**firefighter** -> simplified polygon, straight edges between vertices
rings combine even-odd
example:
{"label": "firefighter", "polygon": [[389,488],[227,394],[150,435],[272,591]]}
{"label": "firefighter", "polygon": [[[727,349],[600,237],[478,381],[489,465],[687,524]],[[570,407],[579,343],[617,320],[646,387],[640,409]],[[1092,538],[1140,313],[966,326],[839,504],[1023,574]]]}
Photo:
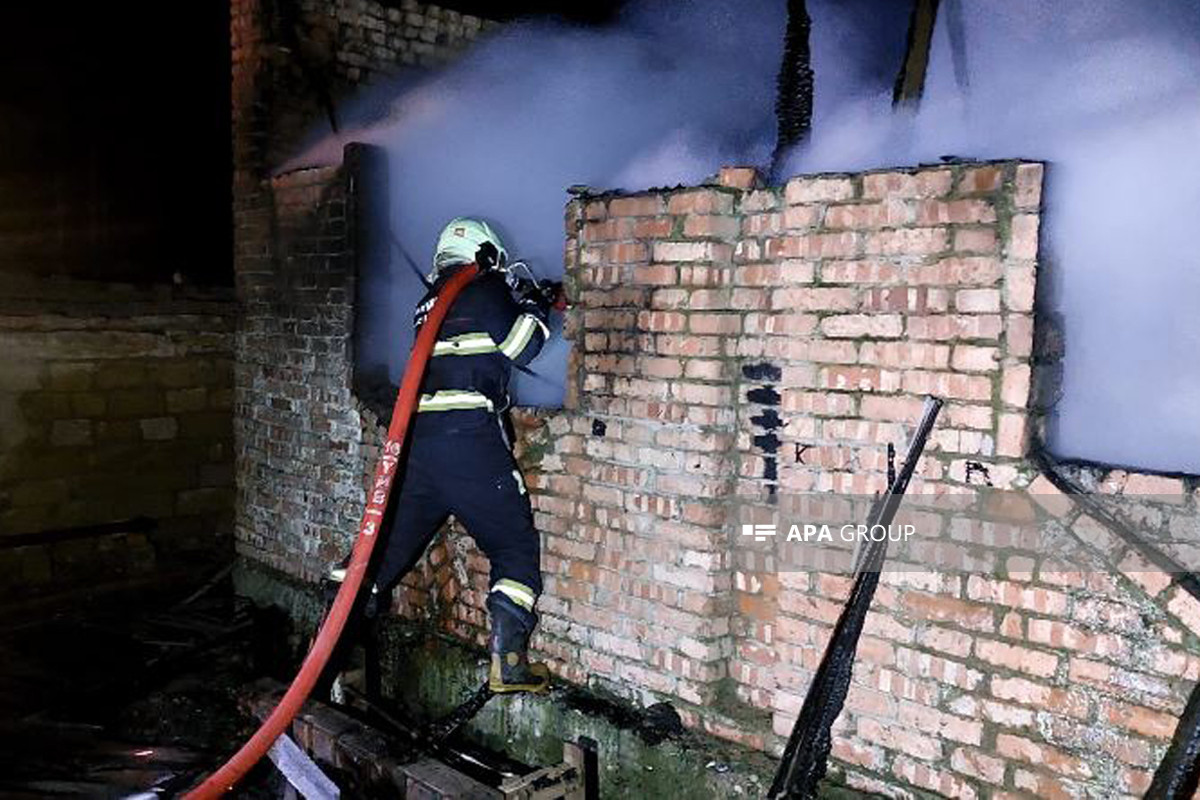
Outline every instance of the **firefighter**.
{"label": "firefighter", "polygon": [[[418,410],[411,427],[411,443],[384,554],[374,580],[372,606],[389,593],[418,560],[450,513],[465,527],[490,561],[490,588],[487,605],[491,621],[489,687],[496,692],[540,691],[548,686],[549,674],[544,664],[528,662],[527,646],[537,620],[535,605],[542,588],[539,535],[534,527],[529,498],[507,434],[505,413],[509,405],[508,386],[513,364],[523,366],[535,358],[547,338],[551,299],[537,283],[507,279],[507,254],[499,236],[485,221],[459,217],[446,224],[437,241],[430,289],[414,311],[414,328],[420,329],[439,289],[456,270],[475,262],[481,273],[459,294],[442,325],[422,382]],[[329,572],[332,580],[342,581],[346,561]]]}

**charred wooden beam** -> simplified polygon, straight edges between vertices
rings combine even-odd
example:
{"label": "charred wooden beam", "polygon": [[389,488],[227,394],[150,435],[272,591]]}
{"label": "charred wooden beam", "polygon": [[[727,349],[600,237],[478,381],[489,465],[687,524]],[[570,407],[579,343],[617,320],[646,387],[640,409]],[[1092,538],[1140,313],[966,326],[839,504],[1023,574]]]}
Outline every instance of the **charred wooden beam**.
{"label": "charred wooden beam", "polygon": [[777,91],[775,107],[778,133],[770,168],[772,178],[777,178],[784,158],[791,148],[807,139],[811,130],[814,84],[814,75],[811,65],[810,33],[811,23],[805,0],[789,0],[787,24],[782,61],[777,78]]}
{"label": "charred wooden beam", "polygon": [[915,0],[909,26],[905,56],[894,87],[893,96],[893,105],[898,108],[903,107],[915,108],[919,103],[924,90],[933,35],[935,29],[939,4],[939,0]]}
{"label": "charred wooden beam", "polygon": [[[824,777],[832,745],[831,730],[847,698],[858,643],[877,585],[886,556],[887,537],[880,541],[869,541],[860,554],[856,566],[854,583],[806,695],[767,797],[771,800],[815,800],[820,780]],[[943,403],[940,399],[930,397],[926,401],[922,417],[910,443],[902,467],[884,495],[878,498],[869,516],[868,524],[888,526],[893,521]]]}

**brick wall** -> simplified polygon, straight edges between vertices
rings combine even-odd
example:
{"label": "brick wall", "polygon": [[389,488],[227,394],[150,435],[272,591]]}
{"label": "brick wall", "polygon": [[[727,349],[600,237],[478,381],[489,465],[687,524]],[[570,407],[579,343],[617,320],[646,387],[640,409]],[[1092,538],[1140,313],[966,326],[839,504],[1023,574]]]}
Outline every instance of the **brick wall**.
{"label": "brick wall", "polygon": [[[780,751],[850,585],[845,573],[785,568],[777,553],[738,542],[738,523],[779,513],[797,496],[867,496],[884,485],[886,443],[902,448],[928,392],[948,402],[911,489],[925,539],[912,549],[896,548],[868,621],[847,709],[837,724],[835,778],[855,788],[904,797],[927,793],[971,797],[1135,796],[1144,789],[1200,669],[1200,604],[1042,476],[1027,457],[1037,428],[1034,310],[1043,167],[1036,163],[999,162],[792,179],[785,186],[760,188],[749,170],[724,170],[716,185],[630,195],[579,196],[567,205],[565,260],[574,307],[565,326],[573,344],[564,410],[519,416],[519,452],[534,499],[547,582],[537,646],[559,677],[642,701],[671,700],[690,726],[770,752]],[[248,312],[238,351],[239,539],[243,553],[310,580],[348,547],[380,436],[376,421],[350,392],[353,264],[344,235],[345,179],[338,170],[311,170],[271,181],[258,240],[275,230],[270,249],[241,261],[238,284]],[[477,643],[485,636],[486,563],[466,536],[452,530],[438,542],[398,595],[395,610]],[[1138,532],[1181,558],[1196,535],[1197,487],[1178,479],[1075,467],[1073,477],[1138,521]],[[919,498],[958,504],[925,509]]]}
{"label": "brick wall", "polygon": [[[782,568],[777,554],[737,542],[738,523],[778,515],[798,496],[866,496],[884,486],[886,442],[902,447],[927,392],[949,401],[911,490],[919,497],[956,499],[954,509],[916,510],[929,537],[914,550],[897,548],[870,615],[847,708],[836,729],[834,778],[856,789],[903,797],[938,795],[1003,798],[1137,795],[1144,788],[1199,670],[1200,605],[1037,473],[1027,454],[1040,429],[1039,387],[1052,346],[1035,352],[1035,297],[1043,167],[1034,163],[1000,162],[794,179],[781,187],[760,187],[752,170],[724,170],[714,185],[638,194],[578,196],[567,206],[565,259],[574,307],[565,326],[574,346],[563,411],[519,415],[519,447],[543,535],[546,587],[537,646],[560,677],[644,702],[671,700],[691,727],[773,753],[780,751],[850,584],[844,573]],[[305,3],[292,26],[303,51],[258,0],[233,5],[236,272],[244,313],[237,343],[236,404],[239,550],[256,561],[311,581],[350,546],[382,431],[353,391],[354,196],[340,167],[267,177],[334,96],[404,63],[450,58],[485,25],[414,3],[397,11],[370,4]],[[394,609],[476,644],[485,636],[486,564],[467,535],[450,528],[403,584]],[[1196,486],[1173,479],[1078,467],[1073,476],[1103,497],[1123,498],[1144,534],[1179,555],[1195,531]],[[1039,340],[1053,339],[1039,313]]]}
{"label": "brick wall", "polygon": [[330,110],[359,87],[392,76],[407,67],[432,68],[450,61],[497,23],[415,0],[387,4],[365,0],[307,0],[287,5],[269,0],[233,0],[231,10],[233,75],[234,253],[237,293],[242,306],[237,343],[237,470],[241,492],[236,522],[241,553],[311,578],[340,554],[357,525],[361,496],[357,488],[364,462],[373,463],[373,452],[362,426],[374,427],[370,414],[351,394],[354,275],[353,232],[346,227],[347,180],[340,168],[306,170],[270,177],[314,128],[329,124]]}
{"label": "brick wall", "polygon": [[258,182],[294,154],[298,145],[315,127],[330,126],[330,116],[338,118],[337,105],[358,87],[393,75],[405,67],[426,68],[446,63],[497,23],[433,5],[409,0],[387,4],[365,0],[302,0],[292,4],[277,0],[231,0],[231,27],[233,70],[233,125],[235,198],[257,192]]}
{"label": "brick wall", "polygon": [[[232,334],[234,309],[230,291],[90,283],[72,280],[13,279],[0,295],[0,340],[6,357],[0,373],[0,562],[5,576],[0,593],[6,596],[114,581],[198,557],[221,557],[231,545],[233,497],[232,450]],[[149,517],[151,526],[81,535],[79,530],[136,517]]]}

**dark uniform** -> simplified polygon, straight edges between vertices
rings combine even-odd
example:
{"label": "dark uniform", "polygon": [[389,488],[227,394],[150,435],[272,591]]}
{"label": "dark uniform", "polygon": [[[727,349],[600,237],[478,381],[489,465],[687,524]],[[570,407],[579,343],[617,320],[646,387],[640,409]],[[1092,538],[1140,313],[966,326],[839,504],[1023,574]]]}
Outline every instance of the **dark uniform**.
{"label": "dark uniform", "polygon": [[[475,279],[457,298],[443,324],[422,384],[418,413],[413,423],[410,450],[384,558],[375,581],[380,590],[389,591],[415,564],[448,514],[455,514],[489,559],[493,588],[512,581],[515,599],[530,610],[541,589],[539,536],[534,528],[528,495],[505,434],[501,416],[509,405],[508,386],[513,363],[527,365],[539,353],[548,333],[543,315],[532,305],[515,302],[501,274],[492,272]],[[421,328],[434,292],[429,293],[418,306],[413,326]]]}
{"label": "dark uniform", "polygon": [[[503,415],[509,405],[508,386],[513,364],[526,365],[535,358],[547,338],[548,304],[534,296],[514,300],[501,272],[486,272],[466,286],[451,307],[441,329],[421,385],[418,412],[413,422],[410,448],[383,559],[376,577],[376,587],[386,595],[416,563],[445,519],[452,513],[473,537],[490,562],[489,611],[492,617],[493,690],[516,691],[541,688],[549,677],[542,665],[529,665],[524,648],[537,620],[533,607],[542,589],[539,534],[535,531],[528,494],[505,433]],[[443,270],[434,286],[418,306],[413,320],[419,330],[437,291],[454,270]]]}

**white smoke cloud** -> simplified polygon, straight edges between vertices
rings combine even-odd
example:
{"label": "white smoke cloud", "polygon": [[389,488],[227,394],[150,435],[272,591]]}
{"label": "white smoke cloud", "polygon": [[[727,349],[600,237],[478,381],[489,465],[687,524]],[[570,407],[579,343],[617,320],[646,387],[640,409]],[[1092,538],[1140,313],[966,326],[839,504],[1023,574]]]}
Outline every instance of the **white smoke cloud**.
{"label": "white smoke cloud", "polygon": [[[890,90],[904,42],[909,3],[809,0],[816,88],[813,139],[790,159],[787,173],[852,170],[935,161],[940,157],[1045,159],[1052,162],[1046,224],[1048,294],[1064,318],[1067,346],[1063,392],[1053,427],[1051,446],[1061,455],[1161,470],[1200,473],[1200,283],[1200,258],[1190,230],[1200,205],[1200,88],[1200,10],[1190,0],[1088,0],[962,0],[970,89],[964,96],[953,79],[944,8],[935,37],[925,101],[916,116],[896,116],[890,109]],[[614,26],[592,30],[532,22],[510,26],[443,73],[368,101],[389,111],[386,120],[318,145],[292,164],[337,161],[344,141],[363,140],[387,144],[393,164],[393,214],[397,236],[423,265],[443,221],[463,213],[495,220],[513,251],[546,277],[561,274],[563,189],[573,184],[632,189],[696,182],[726,163],[765,163],[774,140],[774,79],[782,46],[786,5],[780,0],[733,2],[638,3]],[[392,315],[372,321],[365,358],[387,363],[397,378],[409,345],[408,316],[421,287],[398,260],[388,276],[373,276],[371,290],[388,293]],[[517,393],[522,402],[554,402],[561,392],[519,375]],[[566,350],[559,342],[534,367],[560,382]]]}
{"label": "white smoke cloud", "polygon": [[[1185,0],[1050,2],[1043,0],[962,0],[970,87],[964,95],[954,81],[945,13],[936,30],[925,99],[914,119],[890,114],[888,93],[843,89],[841,98],[824,98],[826,115],[815,120],[812,145],[790,159],[788,172],[854,169],[933,161],[944,154],[976,158],[1028,157],[1051,161],[1044,235],[1045,273],[1052,306],[1062,315],[1066,343],[1062,395],[1052,422],[1050,446],[1061,456],[1161,470],[1200,473],[1200,283],[1200,254],[1192,232],[1200,204],[1200,88],[1200,6]],[[820,93],[822,74],[835,67],[828,49],[813,54]],[[822,21],[814,12],[814,33]]]}
{"label": "white smoke cloud", "polygon": [[[566,187],[581,183],[601,189],[633,189],[698,182],[726,163],[764,162],[774,142],[773,82],[782,45],[783,6],[771,0],[734,4],[709,0],[702,2],[641,5],[622,15],[617,24],[595,30],[535,21],[511,24],[445,71],[421,83],[401,87],[382,122],[321,141],[288,166],[338,161],[344,141],[368,141],[386,145],[391,156],[394,233],[424,269],[430,262],[437,233],[448,219],[461,215],[479,216],[495,223],[512,255],[526,259],[540,276],[559,277],[562,271]],[[389,293],[392,313],[367,320],[371,332],[359,353],[367,362],[386,363],[397,381],[411,342],[410,313],[422,290],[408,266],[397,259],[388,276],[371,276],[368,291]],[[532,366],[544,379],[515,374],[514,394],[519,403],[560,405],[567,347],[559,336]],[[378,114],[379,100],[370,97],[365,106]],[[743,36],[763,45],[746,51]]]}

